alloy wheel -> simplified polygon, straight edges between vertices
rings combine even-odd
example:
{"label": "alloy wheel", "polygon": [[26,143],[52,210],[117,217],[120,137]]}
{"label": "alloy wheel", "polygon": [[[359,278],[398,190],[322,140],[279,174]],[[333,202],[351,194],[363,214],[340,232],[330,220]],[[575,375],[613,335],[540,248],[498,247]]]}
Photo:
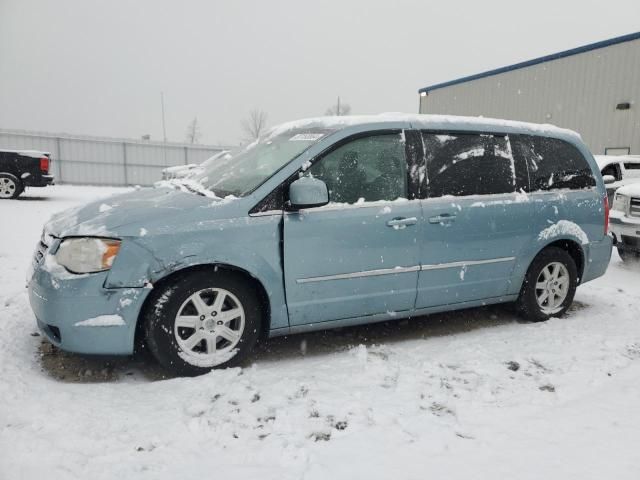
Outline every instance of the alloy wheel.
{"label": "alloy wheel", "polygon": [[181,357],[186,361],[195,365],[213,366],[227,360],[233,354],[241,339],[245,326],[245,314],[243,306],[237,297],[227,290],[219,288],[208,288],[197,291],[185,300],[178,310],[174,324],[174,336],[182,352]]}
{"label": "alloy wheel", "polygon": [[10,178],[4,177],[0,177],[0,198],[12,198],[16,192],[17,186],[15,182]]}
{"label": "alloy wheel", "polygon": [[543,313],[550,315],[559,312],[562,308],[563,303],[567,297],[569,291],[570,281],[570,277],[569,272],[565,265],[559,262],[552,262],[545,266],[541,271],[537,279],[535,288],[537,303]]}

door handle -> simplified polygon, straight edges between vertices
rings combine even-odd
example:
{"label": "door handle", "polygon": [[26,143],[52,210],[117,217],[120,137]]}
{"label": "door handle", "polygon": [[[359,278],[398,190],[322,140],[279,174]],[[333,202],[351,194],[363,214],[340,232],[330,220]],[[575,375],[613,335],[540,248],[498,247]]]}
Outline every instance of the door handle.
{"label": "door handle", "polygon": [[428,221],[432,224],[439,224],[452,222],[455,220],[456,216],[455,214],[444,213],[436,216],[430,217],[429,217]]}
{"label": "door handle", "polygon": [[386,225],[395,229],[403,229],[409,226],[414,225],[418,222],[416,217],[407,217],[409,218],[402,217],[398,217],[393,219],[386,222]]}

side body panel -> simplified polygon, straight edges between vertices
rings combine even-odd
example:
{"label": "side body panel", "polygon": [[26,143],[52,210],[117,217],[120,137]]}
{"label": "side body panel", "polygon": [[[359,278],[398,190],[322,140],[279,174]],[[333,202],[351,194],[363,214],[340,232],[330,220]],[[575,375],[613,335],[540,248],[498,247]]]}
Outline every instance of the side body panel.
{"label": "side body panel", "polygon": [[522,190],[528,183],[526,165],[513,158],[508,135],[480,132],[422,131],[425,168],[427,172],[421,195],[424,220],[420,234],[421,262],[416,309],[502,297],[509,291],[515,267],[530,244],[532,232],[530,221],[532,210],[530,199]]}
{"label": "side body panel", "polygon": [[572,175],[566,176],[559,164],[565,160],[551,156],[551,160],[555,166],[548,184],[552,189],[541,189],[536,184],[535,171],[535,162],[525,158],[528,153],[517,145],[514,150],[515,155],[528,165],[530,184],[528,196],[532,204],[531,226],[533,234],[532,242],[523,256],[523,263],[516,268],[511,292],[517,293],[517,286],[523,281],[528,265],[539,252],[551,243],[569,241],[578,246],[581,254],[582,274],[579,282],[583,283],[603,275],[608,267],[611,253],[611,238],[605,234],[605,202],[607,191],[595,159],[583,143],[570,138],[560,138],[577,151],[582,158],[581,162],[592,176],[592,186],[579,186],[564,188],[561,182],[572,182]]}
{"label": "side body panel", "polygon": [[[382,313],[411,310],[414,305],[418,268],[418,252],[416,230],[421,214],[419,200],[400,202],[386,202],[372,206],[349,206],[342,208],[326,207],[285,214],[284,226],[285,278],[291,326]],[[415,219],[412,225],[401,228],[395,228],[387,224],[398,217]]]}
{"label": "side body panel", "polygon": [[514,267],[531,241],[531,203],[519,194],[501,194],[473,198],[463,197],[447,199],[438,198],[422,200],[424,220],[420,237],[422,269],[419,278],[416,309],[502,296],[508,292]]}
{"label": "side body panel", "polygon": [[135,240],[136,248],[126,248],[129,252],[128,257],[132,258],[133,252],[149,252],[134,262],[127,262],[125,257],[116,260],[106,282],[108,288],[142,287],[146,284],[154,284],[171,274],[190,267],[205,265],[221,265],[244,271],[259,281],[266,292],[269,302],[271,328],[280,328],[289,326],[284,290],[280,245],[282,212],[269,215],[251,216],[236,219],[201,221],[189,227],[189,231],[181,231],[177,229],[172,233],[141,237]]}

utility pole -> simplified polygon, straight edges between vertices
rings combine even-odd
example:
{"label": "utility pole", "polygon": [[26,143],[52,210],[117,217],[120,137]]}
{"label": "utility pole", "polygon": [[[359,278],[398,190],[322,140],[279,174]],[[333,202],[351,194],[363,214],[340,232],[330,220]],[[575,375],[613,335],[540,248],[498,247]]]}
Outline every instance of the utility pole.
{"label": "utility pole", "polygon": [[337,105],[336,116],[340,116],[341,115],[340,108],[340,98],[338,95],[337,100]]}
{"label": "utility pole", "polygon": [[163,137],[164,143],[166,143],[167,139],[166,133],[165,116],[164,99],[164,95],[162,91],[161,92],[161,105],[162,117]]}
{"label": "utility pole", "polygon": [[166,146],[167,138],[166,131],[165,116],[164,99],[164,95],[162,90],[161,93],[161,107],[162,117],[163,139],[163,158],[165,166],[166,166]]}

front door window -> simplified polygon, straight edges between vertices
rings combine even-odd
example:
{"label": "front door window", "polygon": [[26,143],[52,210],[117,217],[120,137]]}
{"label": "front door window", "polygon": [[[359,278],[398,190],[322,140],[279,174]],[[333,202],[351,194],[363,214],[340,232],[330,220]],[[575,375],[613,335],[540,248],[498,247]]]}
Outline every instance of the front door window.
{"label": "front door window", "polygon": [[407,198],[407,173],[403,142],[400,134],[389,134],[366,137],[354,140],[337,148],[329,153],[308,170],[309,174],[324,181],[328,186],[330,202],[350,204]]}

